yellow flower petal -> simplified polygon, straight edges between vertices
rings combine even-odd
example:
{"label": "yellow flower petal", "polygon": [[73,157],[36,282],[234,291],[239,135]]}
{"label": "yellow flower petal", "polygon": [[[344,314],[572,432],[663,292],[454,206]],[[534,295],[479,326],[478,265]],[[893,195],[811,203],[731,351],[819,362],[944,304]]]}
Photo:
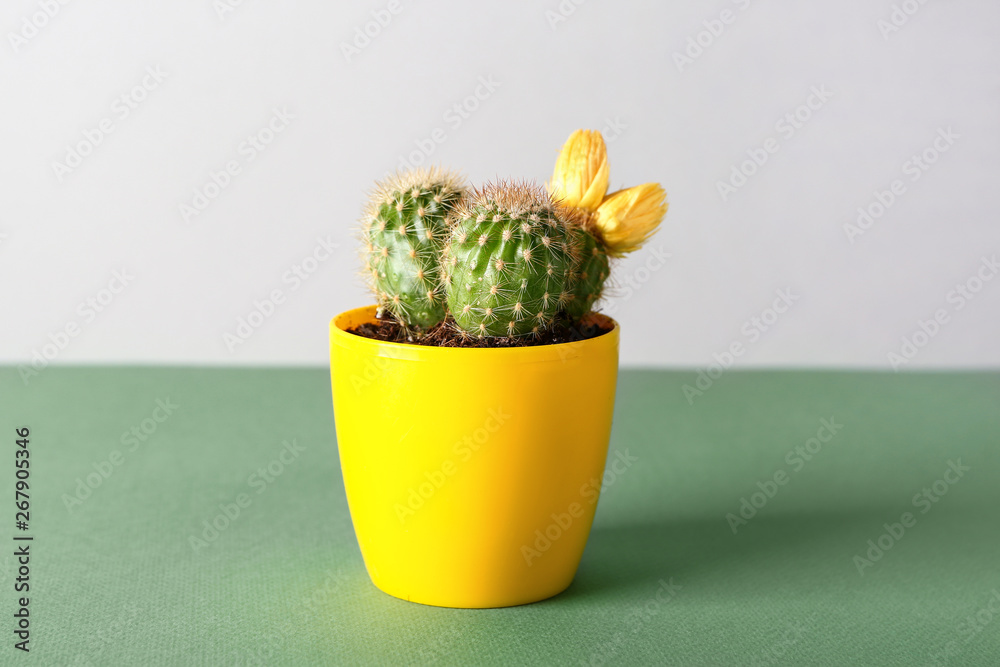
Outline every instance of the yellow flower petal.
{"label": "yellow flower petal", "polygon": [[557,160],[552,179],[548,185],[549,193],[556,199],[569,206],[578,207],[593,212],[599,206],[607,191],[609,176],[609,172],[605,142],[600,132],[591,130],[577,130],[569,138],[564,145]]}
{"label": "yellow flower petal", "polygon": [[601,234],[609,253],[615,256],[621,256],[640,248],[658,228],[667,211],[666,193],[658,183],[648,183],[618,191],[607,196],[596,210],[595,224]]}

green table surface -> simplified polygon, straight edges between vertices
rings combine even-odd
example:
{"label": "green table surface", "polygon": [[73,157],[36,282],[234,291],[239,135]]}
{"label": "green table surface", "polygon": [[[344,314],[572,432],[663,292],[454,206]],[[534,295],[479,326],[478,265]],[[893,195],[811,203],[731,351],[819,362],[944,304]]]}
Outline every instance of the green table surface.
{"label": "green table surface", "polygon": [[[697,378],[691,371],[622,370],[610,451],[635,461],[619,475],[609,476],[577,578],[566,592],[542,603],[496,610],[446,610],[398,600],[377,590],[367,577],[351,524],[338,463],[327,369],[47,368],[25,385],[14,368],[0,368],[0,413],[5,455],[0,458],[0,496],[6,509],[0,565],[3,642],[0,663],[45,665],[578,664],[998,665],[1000,652],[1000,374],[729,371],[689,403],[682,389]],[[31,535],[30,655],[13,648],[15,533]],[[31,523],[26,533],[13,528],[15,427],[31,429]],[[241,493],[251,501],[212,541],[195,546],[191,540]],[[276,476],[257,477],[293,439],[299,451]],[[763,506],[734,532],[727,514],[738,514],[742,497]],[[89,495],[77,486],[112,466]],[[880,538],[886,550],[865,555]],[[820,420],[840,426],[831,437]],[[892,527],[909,511],[909,527]],[[759,482],[773,494],[754,497]],[[174,407],[156,412],[158,400]],[[127,435],[134,426],[145,440]]]}

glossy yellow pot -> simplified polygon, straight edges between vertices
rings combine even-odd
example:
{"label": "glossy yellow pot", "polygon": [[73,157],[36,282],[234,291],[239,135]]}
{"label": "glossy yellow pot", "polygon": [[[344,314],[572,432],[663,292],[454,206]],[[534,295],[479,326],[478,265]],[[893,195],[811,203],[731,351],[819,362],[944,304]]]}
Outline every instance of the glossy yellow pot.
{"label": "glossy yellow pot", "polygon": [[367,570],[376,587],[396,597],[431,605],[468,608],[512,606],[545,599],[566,589],[574,577],[584,549],[596,507],[609,441],[617,376],[619,328],[612,320],[613,330],[590,340],[555,345],[492,349],[448,348],[381,342],[348,333],[346,329],[374,320],[375,306],[343,312],[330,325],[332,390],[339,453],[351,516]]}

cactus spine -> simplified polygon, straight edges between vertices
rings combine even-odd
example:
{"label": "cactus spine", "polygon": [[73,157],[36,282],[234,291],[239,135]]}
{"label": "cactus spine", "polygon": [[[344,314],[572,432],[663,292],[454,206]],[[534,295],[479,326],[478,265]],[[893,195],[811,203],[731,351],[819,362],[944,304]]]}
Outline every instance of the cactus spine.
{"label": "cactus spine", "polygon": [[447,313],[441,277],[441,254],[448,235],[447,217],[463,195],[462,180],[452,173],[437,169],[417,169],[398,174],[378,184],[369,202],[362,225],[366,273],[377,300],[380,312],[387,311],[409,329],[425,330],[441,322]]}
{"label": "cactus spine", "polygon": [[445,249],[444,272],[448,306],[458,327],[465,332],[480,337],[521,336],[540,333],[550,326],[558,312],[570,302],[569,282],[577,264],[579,239],[576,233],[580,215],[572,210],[556,205],[543,188],[526,183],[488,184],[472,192],[454,212],[450,240]]}

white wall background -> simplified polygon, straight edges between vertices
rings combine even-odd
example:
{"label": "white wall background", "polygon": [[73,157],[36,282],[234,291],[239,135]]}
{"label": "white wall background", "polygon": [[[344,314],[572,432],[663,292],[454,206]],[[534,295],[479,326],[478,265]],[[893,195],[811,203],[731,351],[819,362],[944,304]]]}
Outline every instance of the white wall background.
{"label": "white wall background", "polygon": [[[623,325],[624,364],[704,366],[735,341],[746,345],[739,364],[890,367],[888,356],[940,309],[947,320],[905,367],[1000,366],[1000,279],[975,283],[982,258],[1000,255],[1000,5],[994,0],[849,0],[833,3],[752,0],[656,3],[610,0],[526,2],[399,1],[400,10],[361,51],[346,58],[341,47],[390,3],[246,0],[220,12],[224,0],[146,2],[4,0],[0,22],[0,362],[21,362],[41,353],[57,363],[326,363],[327,320],[337,312],[369,302],[356,271],[352,231],[367,187],[441,129],[427,161],[461,168],[475,182],[501,175],[546,179],[564,137],[576,127],[622,127],[609,145],[613,189],[652,180],[665,184],[672,205],[663,229],[645,250],[616,267],[623,286],[609,308]],[[725,202],[717,184],[771,136],[781,148]],[[851,244],[843,227],[897,178],[904,189],[884,214]],[[233,159],[242,169],[199,215],[186,222],[178,209]],[[225,335],[274,289],[285,299],[247,340],[229,350]],[[252,162],[239,145],[267,125],[276,107],[295,117]],[[799,299],[756,339],[744,325],[787,287]],[[833,94],[791,137],[775,123],[806,101],[814,85]],[[113,129],[71,172],[58,176],[54,167],[107,117]],[[297,287],[285,274],[313,252],[320,237],[339,244],[337,252]],[[674,56],[726,9],[731,23],[680,70]],[[940,127],[959,136],[915,182],[905,162],[933,145]],[[126,117],[117,99],[142,83],[146,68],[160,68],[165,77]],[[481,77],[499,84],[465,119],[448,110],[476,92]],[[102,297],[116,270],[126,270],[129,283],[98,311],[85,301]],[[882,35],[900,3],[912,12],[897,30]],[[981,290],[969,301],[950,292],[970,279]],[[652,250],[670,255],[660,267]]]}

